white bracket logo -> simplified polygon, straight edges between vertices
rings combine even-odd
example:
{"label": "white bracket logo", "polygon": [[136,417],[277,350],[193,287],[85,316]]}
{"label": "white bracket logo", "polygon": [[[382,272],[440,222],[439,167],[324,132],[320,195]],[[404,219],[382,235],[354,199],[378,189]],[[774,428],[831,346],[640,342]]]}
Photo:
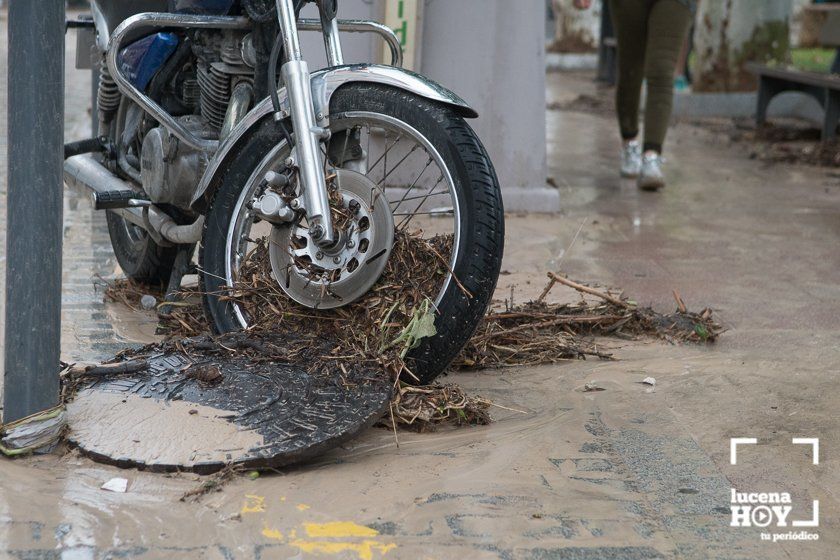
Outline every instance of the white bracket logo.
{"label": "white bracket logo", "polygon": [[757,444],[757,438],[731,438],[730,443],[730,465],[737,465],[737,446],[744,444]]}
{"label": "white bracket logo", "polygon": [[793,438],[792,443],[796,445],[812,445],[812,465],[819,465],[819,438]]}
{"label": "white bracket logo", "polygon": [[[739,492],[733,487],[731,493],[731,507],[732,517],[730,525],[734,527],[767,527],[774,523],[776,527],[789,527],[787,519],[792,509],[790,493],[784,492]],[[730,438],[730,465],[738,465],[738,446],[757,445],[758,438]],[[790,520],[790,526],[797,527],[819,527],[819,500],[813,500],[811,518],[806,520]],[[795,445],[811,445],[812,465],[819,465],[819,438],[792,438],[791,443]]]}

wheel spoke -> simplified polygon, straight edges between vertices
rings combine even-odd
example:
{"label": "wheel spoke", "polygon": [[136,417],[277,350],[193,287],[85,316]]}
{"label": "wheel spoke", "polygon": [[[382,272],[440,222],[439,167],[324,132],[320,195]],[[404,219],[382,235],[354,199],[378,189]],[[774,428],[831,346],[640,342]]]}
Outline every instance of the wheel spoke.
{"label": "wheel spoke", "polygon": [[[384,175],[381,181],[376,186],[382,186],[389,176],[405,162],[419,147],[416,143],[415,146],[399,161],[395,167],[391,169],[391,171]],[[387,164],[386,167],[387,170]]]}
{"label": "wheel spoke", "polygon": [[[389,148],[387,145],[387,135],[386,138],[386,149],[384,153],[379,157],[373,165],[368,168],[368,175],[377,167],[380,162],[387,157],[387,155],[391,150],[395,146],[401,141],[402,137],[403,137],[401,132],[397,138],[394,142]],[[370,136],[369,139],[370,142]]]}
{"label": "wheel spoke", "polygon": [[368,135],[367,140],[367,149],[365,157],[366,157],[366,171],[369,172],[370,168],[369,164],[370,158],[371,128],[369,123],[367,126],[367,131]]}
{"label": "wheel spoke", "polygon": [[433,162],[433,159],[430,155],[426,164],[423,169],[415,180],[406,191],[403,196],[398,202],[395,208],[392,209],[393,212],[396,212],[404,201],[405,201],[407,196],[415,187],[422,177],[425,172]]}
{"label": "wheel spoke", "polygon": [[338,167],[342,167],[345,162],[346,151],[349,143],[349,139],[356,129],[354,128],[344,131],[345,135],[343,147],[340,159],[337,165]]}
{"label": "wheel spoke", "polygon": [[[418,212],[430,195],[427,193],[420,201],[415,209],[414,213],[399,214],[407,217],[397,226],[397,230],[402,230],[406,228],[409,224],[415,215],[430,214],[432,212]],[[429,191],[429,193],[433,192],[437,187],[444,179],[443,173],[433,187]]]}
{"label": "wheel spoke", "polygon": [[[447,191],[431,192],[427,194],[410,197],[403,199],[406,203],[407,202],[414,200],[422,199],[428,197],[432,197],[442,195],[451,195],[450,190],[445,190]],[[397,211],[397,208],[394,208],[393,211]]]}
{"label": "wheel spoke", "polygon": [[443,215],[450,214],[454,213],[454,208],[450,207],[424,212],[414,212],[398,213],[393,216],[406,216],[411,217],[419,215]]}

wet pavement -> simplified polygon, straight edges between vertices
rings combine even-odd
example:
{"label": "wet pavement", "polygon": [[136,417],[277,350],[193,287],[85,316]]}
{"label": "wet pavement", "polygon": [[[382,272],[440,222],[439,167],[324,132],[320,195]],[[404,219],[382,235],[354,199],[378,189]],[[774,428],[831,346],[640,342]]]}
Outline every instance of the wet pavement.
{"label": "wet pavement", "polygon": [[[559,216],[509,216],[505,264],[497,295],[522,302],[540,293],[547,271],[559,269],[574,278],[624,288],[633,299],[666,312],[673,309],[672,289],[677,289],[691,309],[711,305],[730,329],[714,347],[672,346],[657,342],[608,341],[619,361],[577,361],[559,365],[455,374],[447,378],[512,410],[496,408],[491,426],[421,434],[400,433],[398,448],[390,431],[374,429],[309,465],[257,478],[239,478],[195,503],[178,499],[201,482],[195,475],[161,475],[101,466],[74,453],[0,462],[0,558],[432,558],[570,559],[725,558],[831,558],[840,545],[840,432],[837,428],[840,315],[840,175],[835,171],[758,163],[708,130],[679,124],[668,139],[668,188],[660,194],[643,193],[616,175],[616,129],[611,117],[576,111],[547,111],[550,171],[560,189],[564,210]],[[149,340],[154,319],[103,302],[96,278],[116,273],[102,215],[93,214],[85,201],[66,194],[62,359],[96,361],[131,343]],[[742,492],[788,492],[792,508],[786,527],[730,527],[730,489]],[[68,86],[67,137],[84,137],[88,87],[83,76],[74,72]],[[563,101],[597,93],[587,75],[551,74],[548,100]],[[760,533],[803,532],[819,535],[819,541],[764,542]],[[120,475],[130,481],[125,495],[99,490],[103,482]],[[739,447],[738,465],[730,465],[731,437],[757,438],[759,444]],[[810,520],[813,501],[819,500],[819,527],[791,527],[791,520]],[[813,465],[811,445],[794,445],[791,438],[820,438],[819,465]],[[582,386],[593,379],[606,391],[585,394]],[[655,390],[639,382],[648,375],[657,378]],[[5,163],[5,110],[0,145]]]}

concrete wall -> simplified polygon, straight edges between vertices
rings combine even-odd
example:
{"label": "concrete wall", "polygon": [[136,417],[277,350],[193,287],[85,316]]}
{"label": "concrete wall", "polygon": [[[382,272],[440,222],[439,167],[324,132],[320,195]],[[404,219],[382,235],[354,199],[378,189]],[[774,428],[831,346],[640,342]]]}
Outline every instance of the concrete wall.
{"label": "concrete wall", "polygon": [[[547,186],[545,103],[545,39],[546,9],[545,0],[516,0],[515,8],[511,0],[424,0],[419,71],[456,92],[474,106],[481,116],[471,123],[486,146],[495,164],[502,185],[506,209],[552,212],[559,210],[559,195],[557,190]],[[381,46],[380,40],[348,35],[344,40],[346,60],[350,62],[379,60]],[[341,0],[339,15],[343,18],[365,18],[381,20],[383,11],[382,0]],[[313,69],[325,65],[321,35],[304,34],[303,47]],[[304,11],[304,17],[317,17],[310,7]]]}

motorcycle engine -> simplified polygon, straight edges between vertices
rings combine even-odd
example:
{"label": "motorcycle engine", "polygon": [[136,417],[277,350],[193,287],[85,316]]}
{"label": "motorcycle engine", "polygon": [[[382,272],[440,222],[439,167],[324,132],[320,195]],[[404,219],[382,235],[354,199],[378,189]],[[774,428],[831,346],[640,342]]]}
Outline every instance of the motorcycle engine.
{"label": "motorcycle engine", "polygon": [[[247,34],[231,31],[219,32],[202,30],[192,35],[192,46],[195,62],[186,66],[173,82],[177,101],[173,108],[192,113],[176,118],[184,127],[200,138],[218,140],[225,120],[232,91],[240,82],[253,83],[253,47]],[[183,209],[188,209],[197,184],[208,163],[208,155],[181,142],[161,126],[148,131],[143,138],[140,162],[140,169],[143,187],[151,201],[160,204],[170,204]]]}
{"label": "motorcycle engine", "polygon": [[[152,202],[163,204],[170,204],[182,208],[189,207],[197,179],[202,176],[208,162],[207,154],[184,144],[162,127],[156,127],[149,131],[142,141],[141,172],[143,187]],[[179,122],[193,133],[203,138],[215,138],[218,132],[203,119],[195,115],[189,115],[178,118]]]}

